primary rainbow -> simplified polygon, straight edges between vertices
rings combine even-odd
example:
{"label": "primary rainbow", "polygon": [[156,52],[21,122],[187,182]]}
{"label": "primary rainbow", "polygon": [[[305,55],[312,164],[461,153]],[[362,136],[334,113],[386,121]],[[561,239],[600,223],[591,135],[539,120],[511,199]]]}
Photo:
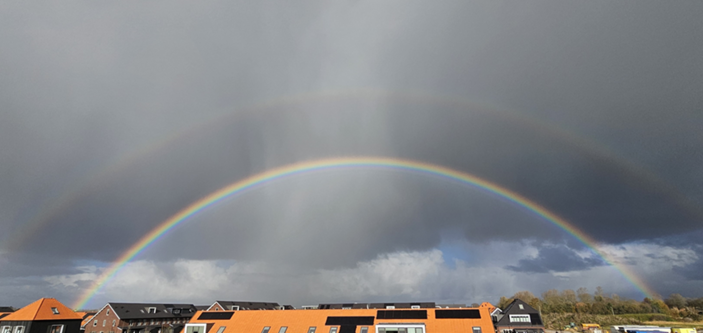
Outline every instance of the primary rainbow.
{"label": "primary rainbow", "polygon": [[73,305],[73,309],[80,309],[123,267],[131,260],[175,226],[211,206],[231,196],[265,183],[282,178],[298,174],[334,168],[368,167],[397,169],[423,173],[462,182],[493,193],[526,208],[569,233],[597,254],[606,262],[617,269],[624,277],[647,297],[652,297],[655,293],[639,278],[625,266],[618,263],[605,253],[598,250],[596,241],[570,224],[565,220],[536,203],[512,191],[470,174],[442,166],[417,161],[394,158],[372,157],[342,157],[336,158],[322,159],[290,164],[250,176],[225,187],[193,203],[160,224],[128,249],[94,281],[91,287],[85,291]]}

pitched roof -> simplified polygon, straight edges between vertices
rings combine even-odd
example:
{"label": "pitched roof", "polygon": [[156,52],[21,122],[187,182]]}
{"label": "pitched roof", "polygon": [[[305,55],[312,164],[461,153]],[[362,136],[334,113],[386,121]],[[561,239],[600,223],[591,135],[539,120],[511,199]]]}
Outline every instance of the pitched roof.
{"label": "pitched roof", "polygon": [[0,319],[0,321],[25,321],[48,320],[82,320],[82,317],[55,299],[51,298],[42,298]]}
{"label": "pitched roof", "polygon": [[[288,328],[285,332],[307,332],[310,327],[317,327],[316,332],[327,333],[330,326],[340,326],[340,333],[343,326],[355,325],[362,326],[372,326],[380,324],[424,324],[427,328],[426,332],[472,332],[474,327],[481,327],[482,332],[494,332],[494,327],[491,318],[485,308],[429,309],[412,310],[408,309],[398,310],[374,309],[329,309],[305,310],[301,309],[289,310],[260,311],[254,310],[208,312],[198,312],[186,326],[200,325],[206,325],[206,332],[211,333],[219,332],[222,327],[222,333],[260,333],[265,326],[271,327],[269,332],[279,332],[282,326]],[[415,319],[401,314],[423,313],[428,316],[424,319]],[[460,317],[461,313],[475,311],[481,314],[480,318],[472,317]],[[393,314],[394,318],[380,318],[381,314]],[[438,316],[438,312],[442,312],[445,316]],[[364,323],[355,323],[355,321],[364,321]]]}
{"label": "pitched roof", "polygon": [[[193,304],[172,304],[150,303],[115,303],[111,302],[107,304],[113,309],[115,314],[121,319],[140,319],[163,318],[190,318],[197,310]],[[152,311],[150,314],[150,307]]]}
{"label": "pitched roof", "polygon": [[248,309],[249,310],[254,310],[265,309],[272,310],[277,309],[281,306],[277,303],[269,302],[260,302],[238,301],[216,301],[213,305],[217,303],[226,308],[226,310],[231,310],[231,306],[238,306],[242,310]]}
{"label": "pitched roof", "polygon": [[[529,305],[525,302],[519,299],[516,299],[506,307],[503,311],[503,316],[497,321],[495,325],[496,327],[503,326],[535,326],[542,327],[543,325],[542,319],[538,310],[535,309]],[[515,315],[516,314],[522,314],[529,315],[530,319],[530,323],[518,322],[511,322],[510,319],[511,315]]]}

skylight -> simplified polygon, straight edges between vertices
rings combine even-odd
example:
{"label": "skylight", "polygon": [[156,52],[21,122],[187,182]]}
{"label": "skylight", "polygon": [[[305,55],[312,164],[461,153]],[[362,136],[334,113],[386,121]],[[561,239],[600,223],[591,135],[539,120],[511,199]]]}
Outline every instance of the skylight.
{"label": "skylight", "polygon": [[55,307],[52,307],[51,309],[54,315],[55,314],[59,314],[59,310]]}

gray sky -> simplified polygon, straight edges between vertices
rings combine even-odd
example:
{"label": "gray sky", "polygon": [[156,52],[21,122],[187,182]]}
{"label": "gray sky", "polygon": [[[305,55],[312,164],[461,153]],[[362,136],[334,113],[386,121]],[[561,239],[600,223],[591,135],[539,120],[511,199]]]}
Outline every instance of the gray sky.
{"label": "gray sky", "polygon": [[[104,3],[85,1],[56,1],[43,3],[5,2],[0,5],[0,266],[0,303],[19,307],[46,295],[71,305],[107,265],[157,225],[191,203],[239,179],[294,162],[342,156],[379,156],[423,161],[468,173],[518,193],[554,212],[597,241],[599,250],[609,254],[661,295],[702,296],[702,3],[697,1],[485,2],[303,2],[297,3],[209,1],[196,3],[167,1]],[[421,300],[444,302],[492,302],[521,290],[596,288],[641,300],[644,295],[574,237],[531,212],[486,191],[424,175],[386,170],[360,168],[312,173],[283,179],[219,203],[172,230],[127,265],[87,305],[96,308],[109,301],[180,301],[206,304],[218,299],[275,301],[297,305],[330,301]]]}

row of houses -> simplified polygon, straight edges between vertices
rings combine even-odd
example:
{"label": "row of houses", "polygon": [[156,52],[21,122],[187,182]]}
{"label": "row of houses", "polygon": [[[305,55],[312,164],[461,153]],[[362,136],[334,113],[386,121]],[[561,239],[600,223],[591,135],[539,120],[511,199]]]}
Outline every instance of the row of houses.
{"label": "row of houses", "polygon": [[484,302],[478,307],[470,307],[460,304],[436,304],[432,302],[404,303],[341,303],[307,306],[297,309],[292,306],[263,302],[217,301],[208,306],[198,306],[191,304],[126,303],[110,302],[94,313],[75,312],[53,298],[43,298],[17,311],[0,313],[0,333],[454,333],[544,333],[544,326],[539,313],[522,300],[515,300],[503,310]]}

